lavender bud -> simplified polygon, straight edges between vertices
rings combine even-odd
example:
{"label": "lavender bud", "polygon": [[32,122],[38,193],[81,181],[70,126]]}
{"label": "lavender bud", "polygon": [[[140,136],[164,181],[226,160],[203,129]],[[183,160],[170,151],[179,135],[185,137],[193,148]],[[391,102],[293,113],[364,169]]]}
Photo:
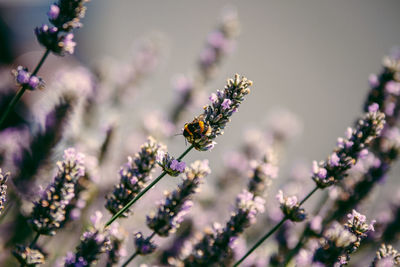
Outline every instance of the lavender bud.
{"label": "lavender bud", "polygon": [[151,242],[149,238],[144,238],[141,232],[137,232],[134,237],[134,245],[135,243],[136,250],[139,255],[145,255],[150,254],[156,250],[157,246],[152,242]]}
{"label": "lavender bud", "polygon": [[1,167],[0,170],[0,216],[4,208],[6,200],[6,193],[7,187],[6,183],[10,175],[10,173],[9,172],[3,173]]}
{"label": "lavender bud", "polygon": [[[139,152],[133,157],[128,157],[128,162],[122,167],[119,173],[120,179],[120,183],[114,187],[113,193],[108,195],[105,207],[114,215],[127,204],[145,187],[151,173],[154,168],[156,161],[156,157],[158,150],[162,148],[162,145],[158,143],[151,137],[149,137],[146,143],[142,145]],[[121,215],[126,218],[129,213],[129,210]]]}
{"label": "lavender bud", "polygon": [[183,216],[186,215],[193,204],[190,199],[193,194],[198,191],[198,187],[206,176],[212,172],[208,166],[208,161],[195,161],[185,172],[182,183],[178,187],[178,189],[166,194],[166,198],[161,202],[156,213],[153,213],[147,216],[147,226],[159,235],[164,237],[169,235],[169,233],[175,232],[177,228],[179,228],[180,224],[183,220]]}
{"label": "lavender bud", "polygon": [[177,160],[173,157],[167,152],[161,151],[158,152],[157,158],[158,164],[162,167],[163,171],[167,172],[170,176],[174,176],[175,177],[184,172],[186,167],[186,163],[179,160]]}
{"label": "lavender bud", "polygon": [[45,24],[40,27],[35,28],[35,34],[39,43],[48,49],[56,54],[61,55],[62,50],[60,48],[58,44],[59,43],[58,28],[56,27],[49,27],[49,26]]}
{"label": "lavender bud", "polygon": [[15,251],[14,249],[13,254],[21,264],[21,265],[25,265],[31,267],[42,264],[44,264],[45,260],[45,256],[44,255],[39,249],[35,249],[31,248],[21,245],[17,245]]}
{"label": "lavender bud", "polygon": [[28,69],[21,66],[18,66],[16,71],[14,71],[14,74],[16,78],[17,83],[21,84],[19,85],[24,85],[28,83],[29,82],[30,74],[28,71]]}
{"label": "lavender bud", "polygon": [[85,169],[83,163],[84,156],[81,154],[76,152],[72,147],[64,151],[64,160],[57,162],[58,171],[53,181],[42,194],[41,198],[34,203],[34,207],[30,219],[30,223],[35,231],[41,234],[48,235],[54,235],[56,230],[60,227],[65,218],[66,207],[74,196],[74,187],[79,178],[85,175]]}
{"label": "lavender bud", "polygon": [[321,163],[314,162],[313,167],[313,176],[312,178],[316,183],[319,188],[324,188],[332,185],[342,180],[345,176],[346,171],[354,166],[361,154],[364,155],[365,148],[369,145],[371,141],[379,135],[385,123],[385,115],[372,106],[371,107],[371,111],[366,114],[363,119],[359,120],[355,129],[348,128],[345,138],[338,138],[338,147],[330,157],[325,161],[319,162]]}
{"label": "lavender bud", "polygon": [[64,35],[61,37],[59,43],[58,41],[58,46],[60,50],[59,54],[63,56],[66,52],[67,53],[72,55],[74,53],[74,49],[76,45],[76,42],[73,41],[73,37],[74,37],[73,33],[69,33],[65,35]]}
{"label": "lavender bud", "polygon": [[294,222],[300,222],[305,220],[307,216],[304,209],[302,208],[301,208],[296,196],[294,196],[284,197],[282,190],[279,190],[277,195],[276,196],[280,204],[280,208],[285,216],[290,220]]}
{"label": "lavender bud", "polygon": [[86,266],[90,266],[97,263],[99,256],[110,249],[110,237],[108,231],[104,230],[101,230],[101,225],[100,220],[102,216],[101,212],[97,211],[91,219],[93,224],[81,237],[80,244],[76,248],[76,252],[74,253],[69,252],[66,257],[64,266],[67,267]]}
{"label": "lavender bud", "polygon": [[219,135],[223,135],[223,130],[228,122],[229,122],[232,115],[238,108],[240,104],[244,99],[244,96],[250,92],[249,86],[253,83],[244,77],[241,78],[237,73],[234,78],[227,81],[224,91],[218,91],[217,94],[218,99],[214,101],[209,105],[204,108],[204,113],[196,118],[190,123],[185,123],[183,134],[189,143],[191,143],[197,150],[204,151],[212,149],[215,143],[213,140]]}
{"label": "lavender bud", "polygon": [[47,14],[49,18],[49,20],[56,20],[60,13],[60,9],[58,5],[54,4],[53,3],[50,7],[50,8]]}
{"label": "lavender bud", "polygon": [[400,266],[400,253],[390,245],[381,244],[381,246],[377,252],[375,257],[371,265],[371,267],[385,267]]}

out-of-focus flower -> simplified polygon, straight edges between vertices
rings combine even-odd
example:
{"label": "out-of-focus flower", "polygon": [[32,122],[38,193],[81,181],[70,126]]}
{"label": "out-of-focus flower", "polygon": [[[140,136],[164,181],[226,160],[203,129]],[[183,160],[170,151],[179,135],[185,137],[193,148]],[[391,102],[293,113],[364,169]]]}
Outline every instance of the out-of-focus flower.
{"label": "out-of-focus flower", "polygon": [[284,215],[290,220],[296,222],[300,222],[306,219],[307,216],[304,209],[300,207],[299,203],[296,196],[293,196],[285,197],[282,190],[279,190],[277,195],[276,196],[276,197],[280,204],[280,207]]}
{"label": "out-of-focus flower", "polygon": [[6,193],[7,187],[6,183],[10,175],[10,173],[8,172],[4,173],[0,167],[0,216],[4,209],[6,200],[6,196],[7,192]]}
{"label": "out-of-focus flower", "polygon": [[70,148],[64,151],[64,160],[57,162],[58,171],[53,181],[42,194],[41,198],[33,204],[35,204],[30,219],[30,223],[35,231],[41,234],[50,235],[54,235],[56,230],[60,227],[65,218],[66,207],[74,196],[74,188],[79,178],[85,175],[84,160],[83,154],[77,153],[75,149]]}

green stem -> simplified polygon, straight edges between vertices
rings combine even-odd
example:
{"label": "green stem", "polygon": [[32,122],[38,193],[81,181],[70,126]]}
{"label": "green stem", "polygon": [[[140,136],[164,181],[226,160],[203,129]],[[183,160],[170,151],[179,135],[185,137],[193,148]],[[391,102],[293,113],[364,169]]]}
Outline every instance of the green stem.
{"label": "green stem", "polygon": [[[27,88],[24,86],[22,86],[18,91],[9,104],[3,114],[1,114],[0,121],[0,130],[8,115],[15,107],[18,102],[25,92]],[[49,55],[50,51],[51,50],[47,49],[46,50],[39,62],[32,73],[32,75],[36,75],[43,64],[48,55]]]}
{"label": "green stem", "polygon": [[241,259],[234,264],[234,267],[239,266],[254,250],[259,246],[268,238],[277,230],[278,230],[283,223],[289,218],[285,217],[283,218],[282,218],[280,222],[266,234],[254,245],[253,246]]}
{"label": "green stem", "polygon": [[[129,263],[138,255],[139,255],[137,249],[121,266],[121,267],[125,267],[128,266]],[[150,241],[156,234],[156,232],[153,232],[147,239],[147,241]]]}
{"label": "green stem", "polygon": [[38,240],[40,236],[40,233],[36,233],[35,237],[34,238],[31,243],[30,242],[29,248],[31,248],[35,245]]}
{"label": "green stem", "polygon": [[[136,202],[149,190],[163,178],[167,173],[164,170],[158,177],[145,188],[141,191],[140,191],[138,195],[134,198],[119,211],[106,223],[105,227],[109,226],[110,225],[127,210]],[[192,145],[184,151],[177,159],[180,160],[195,147]]]}
{"label": "green stem", "polygon": [[[243,257],[234,264],[234,267],[236,267],[240,265],[252,252],[256,249],[267,239],[276,231],[280,228],[285,221],[289,219],[286,216],[280,221],[254,245],[253,246]],[[300,202],[299,201],[299,206],[300,206],[318,190],[318,189],[317,185],[313,190],[308,193],[304,199]]]}

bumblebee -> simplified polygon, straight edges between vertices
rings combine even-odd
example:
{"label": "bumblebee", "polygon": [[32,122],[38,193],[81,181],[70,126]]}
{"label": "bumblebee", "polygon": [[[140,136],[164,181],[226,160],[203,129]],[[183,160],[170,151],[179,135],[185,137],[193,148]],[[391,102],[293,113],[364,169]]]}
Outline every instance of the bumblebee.
{"label": "bumblebee", "polygon": [[191,143],[195,140],[201,139],[204,136],[208,136],[212,133],[212,128],[208,123],[204,121],[204,116],[201,115],[193,120],[192,122],[188,123],[187,122],[184,126],[183,136]]}

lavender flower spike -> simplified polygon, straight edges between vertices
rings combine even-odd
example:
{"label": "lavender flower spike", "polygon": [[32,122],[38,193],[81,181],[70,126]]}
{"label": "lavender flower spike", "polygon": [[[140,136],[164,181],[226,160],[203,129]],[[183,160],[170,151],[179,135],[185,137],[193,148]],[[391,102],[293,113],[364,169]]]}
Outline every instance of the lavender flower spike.
{"label": "lavender flower spike", "polygon": [[323,189],[323,188],[328,187],[342,180],[345,176],[345,172],[353,166],[355,165],[360,155],[366,147],[373,139],[379,135],[382,130],[385,123],[385,115],[375,108],[373,103],[369,112],[361,119],[358,122],[355,129],[348,128],[345,138],[338,138],[338,146],[327,160],[319,163],[315,162],[313,164],[313,179],[319,188]]}
{"label": "lavender flower spike", "polygon": [[110,249],[110,239],[109,234],[106,230],[102,230],[102,226],[100,222],[102,215],[101,211],[96,211],[96,213],[91,217],[92,225],[89,230],[83,233],[80,244],[76,248],[76,253],[69,252],[66,257],[64,266],[67,267],[86,266],[90,266],[96,263],[100,255]]}
{"label": "lavender flower spike", "polygon": [[64,160],[57,162],[58,170],[53,182],[47,188],[42,194],[41,198],[34,203],[34,207],[31,215],[30,222],[33,228],[37,233],[47,235],[54,235],[56,230],[60,228],[61,224],[64,220],[66,211],[64,210],[74,196],[74,187],[79,178],[85,175],[85,168],[83,164],[84,157],[82,153],[77,153],[72,147],[64,151]]}
{"label": "lavender flower spike", "polygon": [[228,80],[224,90],[222,91],[217,91],[216,97],[212,98],[212,103],[204,108],[204,113],[193,120],[193,122],[185,124],[183,134],[189,143],[191,143],[196,150],[204,151],[212,149],[215,143],[213,140],[219,135],[223,135],[223,130],[234,112],[236,112],[240,104],[244,99],[245,96],[251,92],[249,88],[253,82],[244,77],[241,78],[237,73],[234,78]]}
{"label": "lavender flower spike", "polygon": [[208,160],[197,161],[190,165],[190,166],[185,172],[183,181],[176,190],[166,194],[166,198],[161,202],[156,213],[153,213],[147,216],[147,224],[149,228],[156,232],[157,235],[164,237],[176,231],[183,219],[183,217],[189,210],[193,204],[190,199],[191,195],[198,191],[198,187],[203,180],[211,171],[208,165]]}
{"label": "lavender flower spike", "polygon": [[237,196],[235,210],[232,214],[230,219],[224,228],[217,227],[214,231],[208,231],[194,246],[191,254],[183,260],[184,266],[225,266],[230,264],[226,262],[230,257],[232,243],[246,228],[255,223],[255,217],[260,213],[264,212],[264,206],[265,202],[262,198],[253,196],[255,195],[245,190]]}
{"label": "lavender flower spike", "polygon": [[376,221],[372,221],[370,225],[366,221],[366,216],[363,215],[354,210],[348,216],[348,221],[343,226],[336,222],[328,229],[324,233],[325,240],[322,244],[321,248],[317,249],[314,255],[314,261],[326,264],[332,264],[333,262],[337,262],[339,266],[346,265],[350,259],[350,254],[354,253],[359,247],[361,242],[367,235],[368,231],[374,231],[373,225]]}
{"label": "lavender flower spike", "polygon": [[381,244],[381,246],[377,252],[376,251],[376,256],[373,261],[371,265],[371,267],[385,267],[400,266],[400,253],[390,245]]}
{"label": "lavender flower spike", "polygon": [[[152,170],[154,169],[156,162],[156,157],[158,152],[162,147],[162,145],[156,142],[155,138],[149,137],[146,143],[142,145],[139,152],[133,157],[129,157],[127,162],[121,169],[119,173],[120,177],[120,183],[114,187],[113,193],[108,195],[105,207],[114,215],[130,202],[146,185]],[[129,209],[121,215],[127,217],[129,213]]]}
{"label": "lavender flower spike", "polygon": [[9,172],[3,173],[2,169],[0,167],[0,216],[4,208],[6,200],[6,193],[7,187],[6,183],[10,175],[10,173]]}

